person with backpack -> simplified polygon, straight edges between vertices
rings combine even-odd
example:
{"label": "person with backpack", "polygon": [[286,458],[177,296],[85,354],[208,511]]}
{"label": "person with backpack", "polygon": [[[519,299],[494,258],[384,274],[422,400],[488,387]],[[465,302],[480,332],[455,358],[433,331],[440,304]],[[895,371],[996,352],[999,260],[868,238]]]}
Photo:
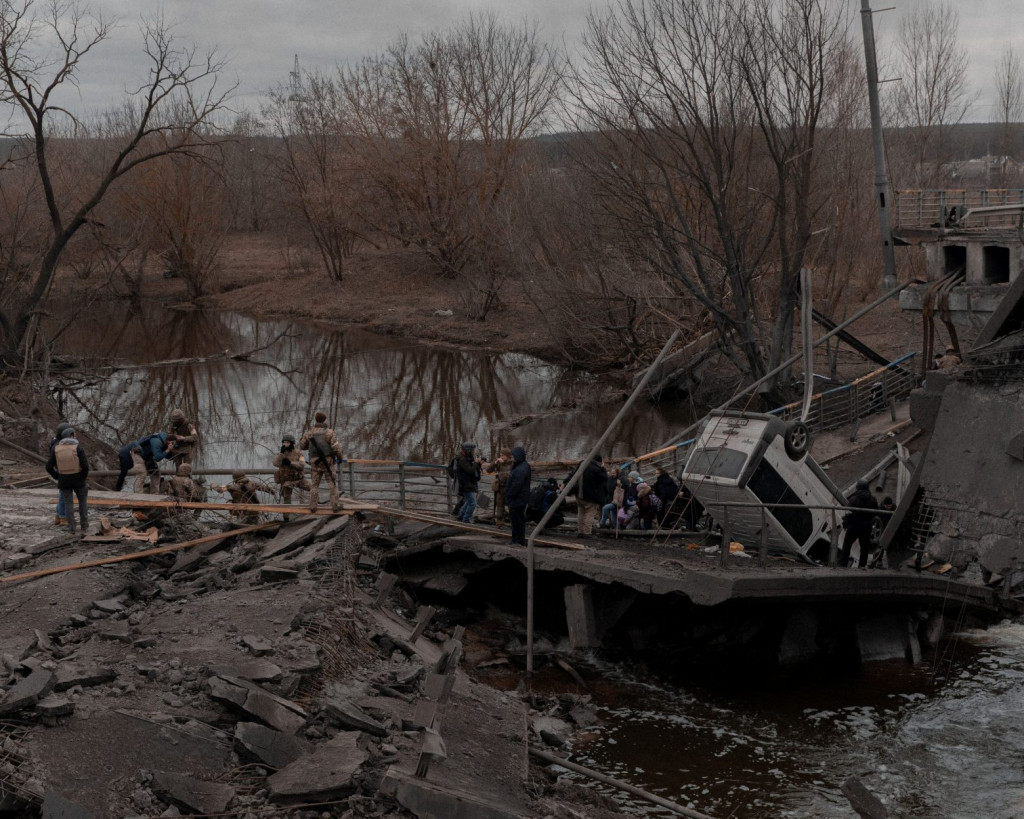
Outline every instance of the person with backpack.
{"label": "person with backpack", "polygon": [[80,520],[83,534],[87,533],[88,526],[87,503],[87,479],[90,467],[84,450],[75,437],[75,430],[69,426],[62,431],[60,441],[53,447],[45,469],[57,482],[66,513],[68,529],[73,534],[77,533],[73,507],[75,497],[77,497]]}
{"label": "person with backpack", "polygon": [[459,520],[465,523],[471,523],[477,504],[476,496],[481,475],[481,459],[475,455],[476,444],[471,442],[462,443],[461,451],[454,459],[455,478],[460,496],[460,503],[457,507]]}
{"label": "person with backpack", "polygon": [[329,487],[332,509],[337,512],[340,508],[340,498],[332,463],[340,463],[343,459],[343,453],[334,431],[326,425],[327,415],[319,410],[314,417],[314,425],[302,435],[299,444],[299,450],[308,450],[311,474],[310,479],[310,513],[316,512],[319,501],[319,488],[321,480],[325,479]]}
{"label": "person with backpack", "polygon": [[[54,525],[59,526],[67,525],[66,513],[65,509],[63,496],[58,488],[58,498],[54,522]],[[49,449],[50,456],[52,456],[54,448],[61,439],[63,431],[71,427],[70,423],[66,421],[61,421],[56,428],[54,437],[50,440]]]}
{"label": "person with backpack", "polygon": [[505,490],[505,502],[508,508],[511,530],[511,544],[516,545],[526,545],[526,510],[530,500],[531,468],[527,462],[525,450],[518,446],[511,449],[512,467],[508,474]]}
{"label": "person with backpack", "polygon": [[606,500],[606,484],[608,477],[607,472],[603,465],[603,457],[598,453],[586,466],[581,476],[580,483],[580,488],[577,499],[577,535],[583,537],[592,535],[595,521],[602,509]]}

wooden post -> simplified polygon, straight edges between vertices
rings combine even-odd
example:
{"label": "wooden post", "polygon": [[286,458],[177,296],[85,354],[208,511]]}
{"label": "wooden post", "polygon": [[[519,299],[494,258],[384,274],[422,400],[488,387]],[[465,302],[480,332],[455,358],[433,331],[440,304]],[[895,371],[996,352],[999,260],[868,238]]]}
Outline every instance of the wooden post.
{"label": "wooden post", "polygon": [[417,618],[417,622],[410,634],[409,641],[412,645],[420,637],[436,612],[435,608],[431,606],[425,606],[420,609]]}
{"label": "wooden post", "polygon": [[731,536],[731,527],[729,521],[729,508],[727,505],[723,507],[723,515],[721,539],[720,552],[720,566],[727,569],[730,552]]}
{"label": "wooden post", "polygon": [[761,509],[761,526],[759,547],[758,556],[758,565],[762,568],[767,567],[768,549],[768,522],[765,508],[762,504]]}
{"label": "wooden post", "polygon": [[350,497],[355,497],[355,488],[354,469],[353,464],[349,460],[348,465],[349,489]]}
{"label": "wooden post", "polygon": [[404,510],[406,507],[405,482],[405,463],[400,461],[399,466],[399,508]]}

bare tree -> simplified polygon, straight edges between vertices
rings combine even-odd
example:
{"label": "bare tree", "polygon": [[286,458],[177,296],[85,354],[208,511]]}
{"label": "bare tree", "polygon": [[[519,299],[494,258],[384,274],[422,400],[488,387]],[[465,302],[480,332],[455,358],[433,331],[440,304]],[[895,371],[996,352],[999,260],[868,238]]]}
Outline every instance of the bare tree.
{"label": "bare tree", "polygon": [[573,76],[580,131],[593,133],[581,163],[593,175],[602,203],[619,226],[619,240],[636,265],[673,279],[707,312],[724,346],[741,370],[757,378],[783,357],[791,342],[797,275],[818,227],[822,198],[816,195],[814,180],[836,74],[849,50],[839,9],[824,0],[788,0],[730,4],[708,0],[621,0],[612,13],[589,19],[584,56]]}
{"label": "bare tree", "polygon": [[[223,108],[227,93],[217,87],[217,79],[223,64],[214,52],[201,53],[196,47],[180,47],[161,18],[142,25],[143,49],[150,62],[146,80],[129,93],[122,108],[91,129],[70,114],[59,99],[65,86],[77,83],[86,56],[109,36],[112,23],[71,0],[49,0],[38,5],[29,0],[14,4],[6,0],[0,6],[0,102],[28,128],[22,143],[27,149],[13,160],[16,165],[29,164],[39,183],[49,231],[39,247],[23,287],[0,296],[0,358],[9,364],[28,353],[34,319],[52,284],[62,255],[71,240],[88,221],[115,183],[139,167],[159,157],[190,153],[212,137],[208,130],[214,115]],[[80,158],[89,151],[88,162],[74,185],[63,184],[62,168]],[[64,128],[76,137],[73,144],[53,138]]]}
{"label": "bare tree", "polygon": [[1008,187],[1015,174],[1011,174],[1011,163],[1015,163],[1018,154],[1022,120],[1024,120],[1024,67],[1019,56],[1010,46],[1006,46],[1001,53],[995,75],[998,106],[999,139],[997,148],[1000,172],[999,183],[1000,187]]}
{"label": "bare tree", "polygon": [[914,176],[913,183],[919,187],[939,186],[954,155],[951,128],[962,121],[968,109],[969,101],[966,74],[969,63],[967,51],[958,43],[959,17],[953,5],[947,0],[919,4],[915,11],[901,19],[896,40],[897,70],[901,79],[895,90],[894,124],[908,130],[905,139]]}
{"label": "bare tree", "polygon": [[555,101],[559,74],[559,55],[541,43],[535,28],[502,24],[493,16],[471,17],[448,32],[428,34],[417,46],[402,37],[381,54],[342,72],[342,80],[354,135],[352,144],[359,149],[369,182],[389,207],[375,217],[376,227],[422,250],[440,275],[460,281],[460,291],[474,315],[482,320],[495,305],[510,268],[509,251],[516,239],[518,211],[512,204],[517,183],[528,170],[524,157],[525,142],[542,128]]}

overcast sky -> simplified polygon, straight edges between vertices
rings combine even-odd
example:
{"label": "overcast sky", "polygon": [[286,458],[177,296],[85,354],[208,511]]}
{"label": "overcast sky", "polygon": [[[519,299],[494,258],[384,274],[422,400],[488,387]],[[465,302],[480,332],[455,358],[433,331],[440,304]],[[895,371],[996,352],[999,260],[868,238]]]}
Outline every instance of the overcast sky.
{"label": "overcast sky", "polygon": [[[227,80],[240,83],[235,106],[257,111],[265,90],[287,81],[296,53],[303,70],[330,70],[334,65],[377,52],[403,31],[414,37],[427,30],[445,28],[471,11],[492,11],[516,21],[525,19],[538,24],[544,37],[574,47],[578,42],[588,11],[607,9],[608,0],[334,0],[131,0],[92,0],[92,6],[121,19],[112,37],[87,59],[82,68],[78,100],[66,99],[70,107],[95,111],[116,102],[124,88],[146,71],[138,28],[140,14],[153,14],[160,8],[183,40],[218,46],[230,60]],[[995,102],[991,78],[1001,50],[1009,44],[1024,58],[1024,0],[970,0],[959,4],[961,42],[969,51],[973,103],[967,119],[984,122],[992,117]],[[896,10],[874,15],[882,49],[890,42],[901,14],[935,0],[872,0],[872,7],[897,6]],[[849,4],[856,40],[860,44],[859,0],[838,0]]]}

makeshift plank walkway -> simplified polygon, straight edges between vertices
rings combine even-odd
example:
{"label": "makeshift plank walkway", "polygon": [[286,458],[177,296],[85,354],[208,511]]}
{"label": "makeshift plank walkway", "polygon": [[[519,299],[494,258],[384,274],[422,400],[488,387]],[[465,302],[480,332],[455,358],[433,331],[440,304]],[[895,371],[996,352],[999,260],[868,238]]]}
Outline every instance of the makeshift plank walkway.
{"label": "makeshift plank walkway", "polygon": [[275,521],[222,532],[196,539],[134,553],[107,557],[81,563],[49,568],[0,578],[0,583],[5,583],[36,578],[71,571],[102,566],[109,564],[134,560],[165,553],[176,551],[208,542],[267,529],[273,527],[279,526],[281,522]]}
{"label": "makeshift plank walkway", "polygon": [[[313,514],[320,515],[342,515],[357,512],[371,512],[382,511],[378,505],[343,499],[340,510],[335,511],[328,505],[321,505],[314,514],[303,506],[280,504],[246,504],[227,502],[198,502],[182,501],[164,496],[129,493],[97,492],[89,492],[88,505],[126,507],[142,509],[153,508],[158,509],[263,512],[270,514],[305,516]],[[51,497],[50,502],[57,503]]]}

